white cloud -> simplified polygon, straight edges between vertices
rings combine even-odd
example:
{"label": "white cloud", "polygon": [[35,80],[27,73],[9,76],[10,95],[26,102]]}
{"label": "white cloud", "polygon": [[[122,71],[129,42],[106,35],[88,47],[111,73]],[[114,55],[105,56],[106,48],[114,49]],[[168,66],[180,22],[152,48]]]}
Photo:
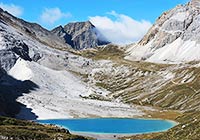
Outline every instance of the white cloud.
{"label": "white cloud", "polygon": [[58,8],[48,8],[44,9],[44,10],[41,16],[40,17],[40,21],[45,24],[50,25],[52,25],[56,22],[63,18],[68,18],[72,16],[70,13],[64,13]]}
{"label": "white cloud", "polygon": [[1,2],[0,5],[1,8],[6,11],[13,15],[18,17],[22,15],[23,13],[23,8],[19,6],[12,4],[5,4]]}
{"label": "white cloud", "polygon": [[128,16],[127,15],[119,14],[114,11],[113,11],[106,14],[110,15],[114,17],[114,19],[107,16],[101,16],[89,17],[89,19],[104,36],[110,41],[114,43],[125,44],[126,44],[138,41],[140,40],[152,25],[149,21],[143,20],[139,21],[135,20]]}

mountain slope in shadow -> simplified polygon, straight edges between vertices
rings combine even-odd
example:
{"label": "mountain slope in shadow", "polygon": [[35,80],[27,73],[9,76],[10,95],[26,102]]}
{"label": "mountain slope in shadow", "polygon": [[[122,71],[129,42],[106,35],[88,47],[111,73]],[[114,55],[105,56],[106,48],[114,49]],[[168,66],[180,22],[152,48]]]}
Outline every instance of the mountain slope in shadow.
{"label": "mountain slope in shadow", "polygon": [[23,108],[23,111],[26,111],[28,115],[27,114],[27,119],[34,120],[38,117],[33,113],[32,114],[31,109],[26,108],[26,106],[16,101],[16,99],[24,94],[26,94],[30,93],[31,90],[35,90],[40,87],[39,86],[29,80],[21,81],[14,78],[10,76],[3,71],[3,72],[0,73],[4,73],[0,78],[0,115],[11,117],[16,117],[16,116],[20,111],[21,108]]}

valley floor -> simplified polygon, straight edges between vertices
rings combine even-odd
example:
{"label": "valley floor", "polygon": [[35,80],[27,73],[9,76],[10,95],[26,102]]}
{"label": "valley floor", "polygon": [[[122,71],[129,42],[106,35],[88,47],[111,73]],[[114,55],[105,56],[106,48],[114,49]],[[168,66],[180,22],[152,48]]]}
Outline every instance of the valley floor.
{"label": "valley floor", "polygon": [[[47,119],[70,118],[75,118],[98,117],[141,117],[145,114],[143,110],[154,110],[149,107],[144,107],[142,110],[140,106],[134,105],[129,105],[125,104],[115,101],[101,101],[99,100],[85,99],[80,96],[89,96],[93,92],[94,88],[90,87],[81,81],[80,79],[69,72],[63,70],[61,71],[55,70],[45,67],[33,62],[28,62],[21,59],[17,61],[16,65],[10,70],[9,74],[15,78],[19,80],[30,80],[38,85],[40,88],[33,90],[29,93],[25,93],[20,97],[16,100],[26,106],[26,108],[30,108],[35,115],[37,119]],[[24,107],[17,116],[17,118],[24,119],[30,119],[32,118]],[[20,71],[22,67],[24,71]]]}

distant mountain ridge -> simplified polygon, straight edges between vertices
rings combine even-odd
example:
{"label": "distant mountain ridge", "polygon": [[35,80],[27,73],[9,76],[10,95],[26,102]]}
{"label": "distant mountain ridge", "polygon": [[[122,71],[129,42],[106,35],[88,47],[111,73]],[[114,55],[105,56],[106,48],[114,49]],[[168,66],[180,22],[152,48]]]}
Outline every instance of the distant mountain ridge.
{"label": "distant mountain ridge", "polygon": [[9,25],[18,30],[19,30],[24,33],[39,41],[44,44],[46,44],[52,47],[57,48],[69,48],[71,47],[67,44],[62,43],[61,39],[53,34],[49,31],[38,24],[36,23],[32,23],[25,21],[22,19],[15,17],[7,12],[0,8],[0,22],[4,23],[5,25]]}
{"label": "distant mountain ridge", "polygon": [[53,48],[64,49],[74,49],[78,50],[86,48],[91,48],[96,47],[100,45],[104,45],[110,43],[110,42],[106,40],[103,36],[95,27],[92,23],[88,21],[84,22],[80,22],[70,23],[64,26],[65,27],[59,26],[57,27],[51,31],[48,30],[36,23],[32,23],[25,21],[22,19],[15,17],[7,12],[0,8],[0,21],[15,28],[37,40],[44,44],[45,44]]}
{"label": "distant mountain ridge", "polygon": [[58,36],[66,43],[71,45],[73,49],[79,50],[83,49],[92,48],[102,45],[106,45],[106,44],[110,43],[110,42],[106,40],[103,36],[90,21],[85,21],[87,22],[80,22],[70,23],[64,26],[65,27],[60,26],[56,28],[51,31],[52,33]]}

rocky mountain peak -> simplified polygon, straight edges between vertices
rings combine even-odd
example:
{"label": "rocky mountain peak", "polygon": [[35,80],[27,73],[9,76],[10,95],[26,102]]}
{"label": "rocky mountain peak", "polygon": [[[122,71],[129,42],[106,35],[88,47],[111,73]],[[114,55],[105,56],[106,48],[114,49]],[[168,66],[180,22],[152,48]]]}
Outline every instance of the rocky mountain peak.
{"label": "rocky mountain peak", "polygon": [[88,31],[93,29],[94,28],[96,27],[89,21],[85,21],[87,22],[78,22],[70,23],[64,26],[64,30],[69,34],[73,36],[76,36],[84,32],[84,31]]}
{"label": "rocky mountain peak", "polygon": [[50,32],[61,38],[64,43],[68,44],[73,47],[73,45],[74,45],[72,40],[72,36],[65,31],[64,27],[60,25],[60,26],[57,27]]}
{"label": "rocky mountain peak", "polygon": [[52,30],[51,32],[58,36],[66,43],[70,44],[72,47],[73,48],[79,50],[87,48],[92,48],[100,45],[104,45],[110,43],[105,39],[103,38],[103,34],[102,36],[101,34],[90,21],[85,21],[87,22],[78,22],[70,23],[64,26],[65,27],[60,26]]}

